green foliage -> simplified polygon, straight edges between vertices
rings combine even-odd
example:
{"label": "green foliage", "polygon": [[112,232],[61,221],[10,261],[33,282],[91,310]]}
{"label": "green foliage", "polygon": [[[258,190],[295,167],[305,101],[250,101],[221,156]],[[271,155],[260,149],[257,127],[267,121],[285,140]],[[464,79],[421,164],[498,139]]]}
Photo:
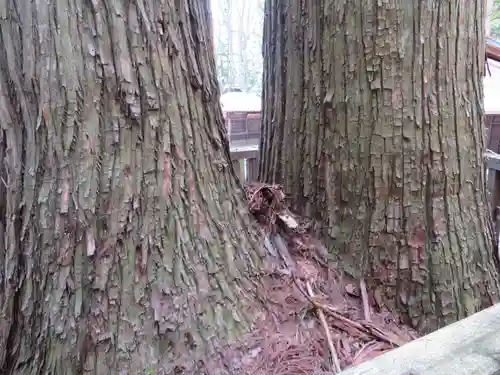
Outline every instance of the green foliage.
{"label": "green foliage", "polygon": [[500,39],[500,0],[494,0],[493,3],[492,9],[489,15],[491,24],[491,36],[496,39]]}

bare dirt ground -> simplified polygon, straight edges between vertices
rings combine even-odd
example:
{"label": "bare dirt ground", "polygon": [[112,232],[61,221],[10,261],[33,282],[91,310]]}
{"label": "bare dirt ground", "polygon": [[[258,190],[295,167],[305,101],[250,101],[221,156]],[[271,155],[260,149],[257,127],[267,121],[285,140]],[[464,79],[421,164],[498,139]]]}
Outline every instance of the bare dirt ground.
{"label": "bare dirt ground", "polygon": [[266,234],[266,249],[275,261],[267,265],[264,271],[264,297],[270,305],[268,315],[252,333],[237,345],[228,350],[225,362],[230,361],[233,369],[239,374],[266,375],[293,375],[297,374],[318,375],[335,374],[346,368],[368,360],[415,339],[418,334],[399,323],[399,317],[372,307],[363,281],[347,280],[332,262],[327,260],[327,251],[308,229],[309,224],[292,214],[285,206],[283,191],[277,185],[252,184],[245,187],[250,210]]}

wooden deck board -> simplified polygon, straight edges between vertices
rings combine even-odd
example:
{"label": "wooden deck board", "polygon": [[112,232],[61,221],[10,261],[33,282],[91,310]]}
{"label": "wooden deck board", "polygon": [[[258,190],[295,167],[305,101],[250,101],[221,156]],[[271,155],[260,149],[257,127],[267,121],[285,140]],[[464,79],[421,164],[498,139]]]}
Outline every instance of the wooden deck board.
{"label": "wooden deck board", "polygon": [[230,147],[231,149],[236,148],[256,147],[257,147],[258,150],[260,144],[260,140],[258,139],[253,139],[249,140],[233,140],[229,142]]}
{"label": "wooden deck board", "polygon": [[338,375],[469,375],[490,375],[497,374],[500,369],[500,303],[489,308],[416,340],[355,367],[343,371]]}

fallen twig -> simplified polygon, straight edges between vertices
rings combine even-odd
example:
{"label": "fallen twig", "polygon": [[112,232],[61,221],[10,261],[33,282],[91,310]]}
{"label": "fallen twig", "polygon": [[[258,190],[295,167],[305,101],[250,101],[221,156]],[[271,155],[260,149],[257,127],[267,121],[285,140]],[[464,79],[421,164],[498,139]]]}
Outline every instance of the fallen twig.
{"label": "fallen twig", "polygon": [[[319,317],[324,329],[326,336],[328,345],[334,366],[337,373],[341,371],[340,363],[335,347],[334,347],[330,331],[323,311],[321,307],[317,304],[315,304],[316,309]],[[315,296],[312,290],[310,283],[306,280],[306,288],[311,299],[314,299]]]}
{"label": "fallen twig", "polygon": [[367,321],[371,321],[371,314],[370,307],[367,290],[366,284],[364,278],[360,278],[360,288],[362,301],[363,305],[364,319]]}
{"label": "fallen twig", "polygon": [[[325,311],[334,317],[347,323],[356,328],[364,333],[371,335],[380,339],[392,345],[397,346],[401,346],[406,343],[398,340],[394,340],[389,337],[383,332],[379,329],[374,326],[371,322],[365,322],[359,323],[345,317],[340,313],[328,305],[319,304],[316,301],[314,305],[322,307],[324,311]],[[336,325],[338,328],[343,329],[343,327],[339,325]]]}

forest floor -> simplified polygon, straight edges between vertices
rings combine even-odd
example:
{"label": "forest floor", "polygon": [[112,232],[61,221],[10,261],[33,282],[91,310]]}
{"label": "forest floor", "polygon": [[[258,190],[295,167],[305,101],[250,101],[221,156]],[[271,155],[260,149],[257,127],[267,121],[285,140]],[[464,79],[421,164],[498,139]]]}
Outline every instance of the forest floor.
{"label": "forest floor", "polygon": [[335,374],[347,368],[373,358],[417,338],[416,332],[399,323],[399,318],[375,306],[369,298],[363,281],[348,280],[333,263],[328,261],[326,249],[309,229],[309,223],[290,212],[285,205],[284,193],[278,185],[252,184],[245,187],[250,210],[266,234],[265,246],[275,263],[266,266],[264,273],[264,289],[271,313],[264,323],[232,349],[232,358],[239,358],[234,365],[240,374],[265,375],[271,374],[282,375],[320,375]]}

